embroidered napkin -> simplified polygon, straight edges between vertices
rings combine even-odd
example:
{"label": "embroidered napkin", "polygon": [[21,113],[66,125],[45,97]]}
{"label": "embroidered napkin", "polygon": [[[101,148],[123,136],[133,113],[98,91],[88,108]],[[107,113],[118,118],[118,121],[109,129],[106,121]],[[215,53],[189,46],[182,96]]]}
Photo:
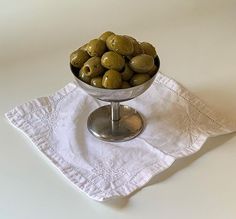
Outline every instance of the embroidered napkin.
{"label": "embroidered napkin", "polygon": [[101,201],[118,196],[126,196],[144,185],[154,176],[171,166],[176,159],[187,156],[194,153],[200,149],[208,137],[215,136],[232,132],[236,130],[236,125],[216,113],[207,106],[198,98],[192,94],[177,82],[160,73],[159,72],[153,84],[145,93],[134,99],[124,103],[138,110],[144,118],[146,122],[146,126],[143,132],[136,138],[126,142],[112,143],[104,142],[95,138],[88,132],[86,124],[87,118],[90,113],[97,108],[107,103],[99,101],[91,97],[87,94],[74,82],[68,84],[63,88],[51,96],[38,98],[16,107],[7,113],[6,116],[13,125],[22,131],[29,137],[37,148],[46,156],[50,159],[54,166],[58,168],[69,180],[90,197],[96,200]]}

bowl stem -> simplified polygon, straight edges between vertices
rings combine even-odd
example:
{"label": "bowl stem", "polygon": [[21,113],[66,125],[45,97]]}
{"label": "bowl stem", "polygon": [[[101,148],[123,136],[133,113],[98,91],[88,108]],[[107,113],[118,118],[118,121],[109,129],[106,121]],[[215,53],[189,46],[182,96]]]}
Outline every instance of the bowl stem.
{"label": "bowl stem", "polygon": [[120,103],[118,102],[111,102],[111,119],[112,121],[116,121],[120,120]]}

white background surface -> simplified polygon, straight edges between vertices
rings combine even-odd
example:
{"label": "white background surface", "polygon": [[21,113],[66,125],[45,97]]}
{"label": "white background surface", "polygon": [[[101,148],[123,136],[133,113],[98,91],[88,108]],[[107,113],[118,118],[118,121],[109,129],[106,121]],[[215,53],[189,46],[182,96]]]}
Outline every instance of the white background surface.
{"label": "white background surface", "polygon": [[168,170],[152,180],[149,185],[128,198],[101,203],[92,200],[69,184],[54,167],[35,150],[30,141],[8,124],[3,114],[15,106],[34,98],[50,94],[62,87],[72,79],[68,64],[70,52],[74,50],[88,40],[96,37],[106,30],[111,30],[120,34],[129,34],[141,41],[150,41],[156,46],[161,59],[161,71],[177,80],[213,107],[236,120],[236,61],[236,1],[224,0],[193,1],[179,0],[166,1],[162,0],[126,1],[105,0],[99,1],[66,1],[40,0],[29,1],[0,0],[0,96],[1,100],[0,111],[1,115],[0,132],[0,219],[83,218],[125,218],[143,218],[210,219],[236,219],[236,136],[232,134],[211,139],[205,144],[202,150],[195,155],[179,161]]}

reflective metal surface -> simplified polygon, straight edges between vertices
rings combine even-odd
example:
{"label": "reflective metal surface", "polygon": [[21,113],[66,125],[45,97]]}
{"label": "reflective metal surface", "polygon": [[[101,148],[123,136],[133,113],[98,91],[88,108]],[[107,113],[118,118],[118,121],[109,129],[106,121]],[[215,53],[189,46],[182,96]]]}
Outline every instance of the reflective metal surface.
{"label": "reflective metal surface", "polygon": [[[87,123],[88,130],[96,137],[102,140],[109,141],[126,141],[131,139],[135,137],[140,134],[143,128],[143,121],[141,117],[138,112],[130,107],[126,106],[119,105],[119,102],[126,101],[134,98],[138,96],[147,90],[151,85],[155,79],[157,73],[149,80],[141,85],[129,88],[123,89],[111,89],[97,88],[90,85],[82,81],[77,77],[79,73],[79,69],[74,67],[70,65],[72,71],[79,86],[90,95],[100,100],[104,101],[111,102],[111,105],[101,107],[92,112],[89,117]],[[159,70],[160,65],[160,61],[158,57],[155,59],[155,63]]]}
{"label": "reflective metal surface", "polygon": [[[90,95],[94,97],[103,101],[112,102],[120,102],[129,100],[134,98],[140,95],[148,89],[154,81],[157,74],[154,75],[151,79],[144,83],[138,86],[133,87],[124,89],[109,89],[97,88],[90,85],[82,81],[77,77],[79,73],[79,69],[76,68],[71,65],[70,65],[72,73],[74,74],[76,80],[80,87],[84,90]],[[158,57],[155,59],[155,63],[159,70],[160,62],[160,61]]]}
{"label": "reflective metal surface", "polygon": [[88,130],[96,137],[102,140],[114,142],[121,141],[126,141],[131,139],[137,136],[142,131],[143,127],[143,121],[141,117],[137,111],[130,107],[121,105],[120,108],[120,119],[118,120],[111,120],[111,109],[110,105],[106,105],[106,106],[101,107],[92,112],[89,117],[87,123]]}
{"label": "reflective metal surface", "polygon": [[109,89],[97,88],[85,83],[76,77],[75,78],[80,87],[87,92],[87,93],[95,98],[96,98],[103,101],[112,102],[118,101],[119,102],[126,101],[134,98],[137,96],[138,96],[148,89],[151,85],[155,78],[155,76],[146,82],[138,86],[133,87],[124,89]]}

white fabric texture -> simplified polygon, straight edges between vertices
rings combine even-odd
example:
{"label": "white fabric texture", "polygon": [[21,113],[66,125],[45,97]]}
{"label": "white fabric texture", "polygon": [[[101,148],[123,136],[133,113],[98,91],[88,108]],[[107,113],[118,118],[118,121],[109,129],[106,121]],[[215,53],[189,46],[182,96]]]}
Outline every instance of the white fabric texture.
{"label": "white fabric texture", "polygon": [[138,97],[123,104],[133,107],[141,113],[145,120],[146,126],[143,132],[139,136],[132,140],[120,143],[112,143],[104,142],[95,138],[88,132],[86,124],[87,118],[90,113],[101,105],[108,104],[97,100],[87,94],[73,82],[68,84],[62,89],[51,96],[38,98],[15,108],[5,114],[6,116],[13,125],[25,133],[32,141],[37,148],[52,161],[52,162],[69,180],[90,197],[96,200],[101,201],[119,196],[126,196],[144,185],[154,176],[171,166],[176,159],[187,156],[194,153],[200,149],[208,137],[215,136],[232,132],[236,130],[236,125],[212,110],[198,98],[193,95],[181,85],[175,81],[158,72],[156,79],[151,87],[143,94]]}

